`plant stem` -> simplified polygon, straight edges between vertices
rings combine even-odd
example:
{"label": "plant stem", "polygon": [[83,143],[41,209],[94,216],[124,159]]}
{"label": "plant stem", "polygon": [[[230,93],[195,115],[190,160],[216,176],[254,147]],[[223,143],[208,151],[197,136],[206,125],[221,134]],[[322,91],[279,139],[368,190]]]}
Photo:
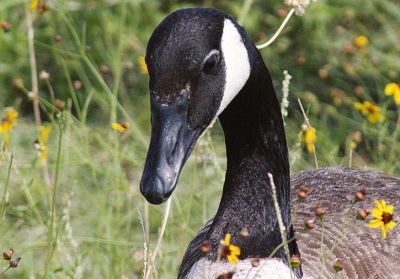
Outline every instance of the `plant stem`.
{"label": "plant stem", "polygon": [[254,1],[255,0],[245,0],[238,19],[239,24],[243,24],[243,22],[247,15]]}
{"label": "plant stem", "polygon": [[9,165],[7,175],[7,177],[3,193],[1,209],[0,218],[0,224],[2,224],[4,215],[5,215],[6,205],[6,197],[9,183],[10,177],[13,161],[13,154],[11,154],[10,162]]}
{"label": "plant stem", "polygon": [[35,121],[38,126],[41,124],[40,110],[39,106],[38,91],[38,85],[37,70],[35,53],[34,42],[34,35],[33,20],[31,12],[29,9],[28,5],[26,5],[27,24],[28,36],[28,45],[30,62],[31,72],[32,87],[33,99],[33,106]]}
{"label": "plant stem", "polygon": [[260,45],[257,45],[257,49],[262,49],[267,47],[272,43],[275,41],[275,40],[280,34],[293,14],[295,10],[292,8],[287,15],[281,25],[276,32],[272,37],[272,38],[265,43]]}
{"label": "plant stem", "polygon": [[[161,244],[165,231],[168,219],[171,206],[172,197],[170,197],[167,202],[166,208],[165,210],[163,219],[159,235],[154,251],[152,254],[152,265],[154,269],[155,267],[155,260]],[[149,278],[151,271],[150,267],[149,269],[148,267],[148,271],[145,277],[145,279]]]}
{"label": "plant stem", "polygon": [[56,243],[57,239],[57,234],[54,238],[54,230],[56,218],[56,206],[57,188],[59,177],[60,169],[61,155],[61,151],[63,135],[63,129],[60,124],[59,128],[59,132],[58,147],[56,165],[55,175],[54,182],[52,197],[51,212],[51,218],[49,226],[48,236],[49,246],[45,266],[45,273],[43,277],[45,279],[49,278],[49,273],[51,265],[51,261],[53,256]]}

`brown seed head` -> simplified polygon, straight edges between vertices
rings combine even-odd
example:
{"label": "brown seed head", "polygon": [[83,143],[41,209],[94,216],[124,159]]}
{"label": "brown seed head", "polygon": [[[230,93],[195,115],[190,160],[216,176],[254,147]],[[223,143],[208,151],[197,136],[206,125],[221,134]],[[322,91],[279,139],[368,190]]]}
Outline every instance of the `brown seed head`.
{"label": "brown seed head", "polygon": [[305,199],[308,195],[310,191],[310,188],[308,186],[304,185],[302,185],[299,189],[297,193],[297,195],[299,199]]}
{"label": "brown seed head", "polygon": [[11,30],[11,24],[9,22],[5,21],[0,21],[0,26],[3,30],[3,31],[7,33],[8,32]]}
{"label": "brown seed head", "polygon": [[51,75],[47,72],[43,70],[43,71],[40,72],[39,79],[42,80],[48,80],[50,76]]}
{"label": "brown seed head", "polygon": [[355,195],[355,202],[359,202],[364,200],[366,195],[366,191],[364,190],[360,190],[356,192]]}
{"label": "brown seed head", "polygon": [[234,274],[234,272],[230,272],[223,274],[219,275],[216,279],[232,279]]}
{"label": "brown seed head", "polygon": [[315,224],[315,220],[313,219],[309,219],[311,220],[306,220],[304,224],[305,226],[305,228],[310,229],[314,229],[316,225]]}
{"label": "brown seed head", "polygon": [[333,269],[336,271],[334,272],[339,272],[343,270],[344,262],[344,260],[342,259],[336,259],[335,263],[333,265]]}
{"label": "brown seed head", "polygon": [[359,220],[366,220],[367,216],[368,218],[369,213],[370,212],[364,209],[362,209],[358,211],[356,217]]}
{"label": "brown seed head", "polygon": [[9,264],[11,268],[15,268],[18,267],[19,262],[21,259],[21,257],[17,257],[12,259],[9,261]]}
{"label": "brown seed head", "polygon": [[245,239],[249,237],[250,235],[247,228],[245,227],[244,227],[239,231],[239,235],[240,237]]}
{"label": "brown seed head", "polygon": [[61,35],[57,34],[55,34],[53,38],[56,43],[59,43],[60,42],[62,38]]}
{"label": "brown seed head", "polygon": [[100,66],[100,72],[104,74],[108,74],[112,71],[110,69],[106,64],[105,66],[104,64]]}
{"label": "brown seed head", "polygon": [[293,255],[290,260],[290,263],[292,268],[296,268],[300,267],[301,263],[301,260],[299,256],[297,255]]}
{"label": "brown seed head", "polygon": [[11,248],[9,248],[9,249],[3,252],[3,259],[8,260],[10,260],[12,257],[14,253],[14,250]]}
{"label": "brown seed head", "polygon": [[204,254],[206,254],[210,252],[212,247],[211,246],[210,242],[206,240],[205,240],[201,243],[200,247],[200,251]]}
{"label": "brown seed head", "polygon": [[12,84],[15,87],[19,89],[24,88],[24,83],[22,79],[18,78],[17,79],[13,79]]}
{"label": "brown seed head", "polygon": [[315,211],[315,215],[320,218],[323,218],[326,212],[326,208],[323,206],[321,205],[323,204],[318,204],[316,207]]}
{"label": "brown seed head", "polygon": [[258,267],[260,264],[260,259],[259,257],[255,257],[251,259],[251,263],[252,267]]}
{"label": "brown seed head", "polygon": [[318,73],[320,78],[322,79],[326,79],[329,75],[329,73],[328,69],[324,68],[320,68],[322,69],[319,69]]}
{"label": "brown seed head", "polygon": [[39,2],[37,5],[37,10],[38,10],[40,14],[44,14],[48,9],[48,5],[47,7],[46,3],[42,2]]}
{"label": "brown seed head", "polygon": [[53,103],[54,107],[55,107],[59,110],[63,110],[65,107],[65,102],[59,99],[55,99]]}
{"label": "brown seed head", "polygon": [[73,82],[73,86],[75,90],[80,90],[82,87],[82,82],[80,80],[76,80]]}

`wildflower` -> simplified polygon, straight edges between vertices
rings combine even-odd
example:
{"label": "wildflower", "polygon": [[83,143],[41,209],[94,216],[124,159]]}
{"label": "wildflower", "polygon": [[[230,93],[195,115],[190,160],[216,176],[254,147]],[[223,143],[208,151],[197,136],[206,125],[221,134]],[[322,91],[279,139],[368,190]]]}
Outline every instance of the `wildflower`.
{"label": "wildflower", "polygon": [[2,135],[3,146],[3,150],[7,149],[7,148],[9,144],[10,136],[12,128],[16,125],[18,114],[18,112],[13,108],[7,108],[5,117],[1,120],[0,127],[0,132]]}
{"label": "wildflower", "polygon": [[371,214],[375,219],[371,221],[370,220],[369,227],[372,228],[381,228],[381,229],[382,236],[385,240],[387,236],[387,231],[394,228],[396,224],[393,220],[393,216],[394,206],[392,205],[387,205],[384,199],[380,200],[382,201],[374,200],[376,206],[377,207],[372,210]]}
{"label": "wildflower", "polygon": [[369,122],[374,124],[378,122],[383,122],[385,118],[381,111],[380,107],[368,101],[364,101],[363,103],[357,102],[353,103],[354,108],[360,111],[363,115],[367,117],[367,119]]}
{"label": "wildflower", "polygon": [[369,40],[368,39],[366,36],[362,35],[355,37],[354,43],[357,48],[363,48],[368,45]]}
{"label": "wildflower", "polygon": [[126,131],[129,127],[129,123],[127,122],[115,122],[111,124],[112,129],[113,129],[119,132],[119,133],[123,133],[126,132]]}
{"label": "wildflower", "polygon": [[344,264],[344,260],[342,259],[336,259],[335,264],[334,262],[333,268],[336,273],[342,271],[343,269]]}
{"label": "wildflower", "polygon": [[41,126],[39,127],[40,135],[38,139],[34,144],[34,148],[38,151],[38,153],[40,160],[41,164],[43,165],[46,163],[48,152],[46,144],[48,140],[49,135],[51,131],[51,127],[49,126]]}
{"label": "wildflower", "polygon": [[41,14],[44,14],[48,9],[48,7],[44,1],[35,0],[31,0],[30,3],[30,7],[32,11],[37,11]]}
{"label": "wildflower", "polygon": [[137,60],[138,66],[139,64],[139,69],[142,74],[148,74],[148,70],[147,65],[145,59],[145,57],[143,56],[139,56]]}
{"label": "wildflower", "polygon": [[303,132],[302,142],[306,144],[306,147],[309,154],[313,154],[314,152],[314,144],[317,138],[316,133],[316,129],[313,127],[309,126],[305,128],[305,129]]}
{"label": "wildflower", "polygon": [[240,255],[240,248],[230,243],[231,236],[230,233],[226,233],[224,241],[221,244],[221,246],[219,252],[220,256],[227,259],[232,265],[236,265],[237,264],[239,260],[238,256]]}
{"label": "wildflower", "polygon": [[384,92],[387,96],[391,96],[393,95],[394,100],[396,104],[396,105],[400,105],[400,87],[398,84],[394,83],[390,83],[385,86]]}
{"label": "wildflower", "polygon": [[293,255],[290,259],[290,263],[292,268],[296,268],[300,267],[301,263],[301,260],[299,256],[297,255]]}

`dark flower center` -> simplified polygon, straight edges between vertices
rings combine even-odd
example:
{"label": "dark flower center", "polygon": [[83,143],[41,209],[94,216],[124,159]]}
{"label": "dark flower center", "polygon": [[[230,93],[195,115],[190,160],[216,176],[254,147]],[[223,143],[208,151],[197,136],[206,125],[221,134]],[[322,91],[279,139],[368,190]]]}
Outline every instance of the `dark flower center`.
{"label": "dark flower center", "polygon": [[382,216],[382,220],[385,225],[389,223],[389,222],[393,220],[393,215],[389,213],[385,212],[383,212]]}
{"label": "dark flower center", "polygon": [[231,249],[230,251],[229,246],[224,245],[222,248],[221,252],[221,256],[224,257],[226,257],[230,255],[231,253]]}

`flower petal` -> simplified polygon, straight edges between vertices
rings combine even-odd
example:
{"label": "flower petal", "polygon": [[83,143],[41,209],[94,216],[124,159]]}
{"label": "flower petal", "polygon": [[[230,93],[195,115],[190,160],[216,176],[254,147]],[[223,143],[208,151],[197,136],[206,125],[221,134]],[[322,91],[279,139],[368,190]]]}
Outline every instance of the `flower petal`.
{"label": "flower petal", "polygon": [[382,228],[382,233],[381,231],[382,234],[382,236],[385,240],[387,236],[387,229],[384,224],[383,226],[382,224],[381,230]]}
{"label": "flower petal", "polygon": [[377,208],[374,208],[371,213],[372,216],[377,219],[381,220],[382,218],[382,216],[383,212]]}
{"label": "flower petal", "polygon": [[397,224],[393,221],[391,221],[385,225],[387,229],[393,229],[396,225]]}
{"label": "flower petal", "polygon": [[230,245],[230,241],[231,237],[230,233],[228,233],[225,235],[224,244],[225,246],[229,246]]}
{"label": "flower petal", "polygon": [[381,220],[377,219],[370,221],[368,225],[371,228],[378,228],[383,224],[384,224]]}

